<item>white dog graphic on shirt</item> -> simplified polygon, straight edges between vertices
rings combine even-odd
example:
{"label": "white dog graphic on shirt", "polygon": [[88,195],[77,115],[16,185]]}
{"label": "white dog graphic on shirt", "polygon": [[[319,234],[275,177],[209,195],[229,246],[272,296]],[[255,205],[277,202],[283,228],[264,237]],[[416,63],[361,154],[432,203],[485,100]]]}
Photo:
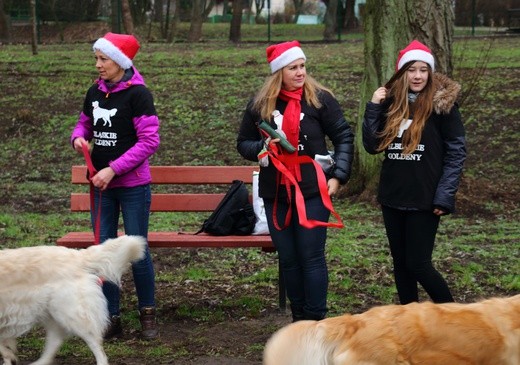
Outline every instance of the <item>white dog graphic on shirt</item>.
{"label": "white dog graphic on shirt", "polygon": [[401,138],[405,130],[407,130],[410,126],[412,122],[412,119],[406,119],[408,120],[403,119],[400,125],[397,137],[400,138]]}
{"label": "white dog graphic on shirt", "polygon": [[100,108],[99,106],[99,102],[97,101],[93,101],[92,103],[93,111],[94,123],[93,121],[94,127],[99,119],[103,119],[103,126],[106,126],[108,122],[108,125],[110,127],[112,126],[111,121],[111,117],[115,115],[117,111],[117,108],[109,109],[111,110]]}

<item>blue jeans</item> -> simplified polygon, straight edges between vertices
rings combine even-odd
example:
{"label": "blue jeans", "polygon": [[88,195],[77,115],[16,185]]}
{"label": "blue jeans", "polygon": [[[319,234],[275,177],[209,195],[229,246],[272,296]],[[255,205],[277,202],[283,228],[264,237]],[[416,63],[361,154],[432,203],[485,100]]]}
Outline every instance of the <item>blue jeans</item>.
{"label": "blue jeans", "polygon": [[[327,309],[328,271],[325,256],[325,246],[327,234],[327,227],[321,227],[307,229],[300,225],[294,199],[292,206],[292,218],[287,228],[278,231],[273,224],[273,215],[274,201],[265,199],[264,202],[267,220],[271,236],[278,253],[287,291],[293,313],[293,317],[303,315],[304,319],[324,319]],[[320,195],[305,200],[305,204],[308,218],[327,222],[330,216],[330,211],[323,205]],[[278,223],[282,227],[285,220],[285,215],[289,207],[286,201],[277,201],[277,208]]]}
{"label": "blue jeans", "polygon": [[[149,184],[130,188],[119,188],[107,189],[101,193],[100,239],[100,243],[108,239],[117,237],[120,211],[122,212],[125,234],[142,236],[147,238],[148,232],[149,218],[151,199],[151,189]],[[138,300],[138,309],[155,306],[155,274],[152,260],[148,247],[144,259],[132,264],[132,272]],[[120,315],[120,288],[112,282],[104,282],[103,290],[108,302],[108,308],[110,315]],[[93,227],[99,201],[99,190],[95,188],[95,207],[91,214]]]}

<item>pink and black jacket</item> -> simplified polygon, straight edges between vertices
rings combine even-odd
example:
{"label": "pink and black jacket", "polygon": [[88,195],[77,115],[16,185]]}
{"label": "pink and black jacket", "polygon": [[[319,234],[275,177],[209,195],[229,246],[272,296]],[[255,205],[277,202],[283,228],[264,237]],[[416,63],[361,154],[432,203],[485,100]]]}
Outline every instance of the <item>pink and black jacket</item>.
{"label": "pink and black jacket", "polygon": [[145,85],[144,80],[136,68],[126,69],[125,75],[119,83],[110,84],[99,78],[87,91],[82,112],[71,136],[71,144],[78,136],[92,142],[91,156],[96,171],[109,166],[115,171],[116,175],[110,184],[108,188],[123,187],[134,187],[151,183],[151,177],[148,158],[158,149],[160,143],[159,128],[160,122],[155,109],[152,95]]}

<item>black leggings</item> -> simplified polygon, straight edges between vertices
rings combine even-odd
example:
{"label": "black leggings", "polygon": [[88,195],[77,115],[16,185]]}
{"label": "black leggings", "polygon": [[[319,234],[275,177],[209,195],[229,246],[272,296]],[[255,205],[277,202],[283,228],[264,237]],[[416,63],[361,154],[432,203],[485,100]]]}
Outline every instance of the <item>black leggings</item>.
{"label": "black leggings", "polygon": [[436,233],[439,223],[440,217],[428,211],[412,211],[402,210],[381,206],[388,239],[393,260],[395,280],[400,302],[402,304],[418,301],[418,292],[417,281],[425,290],[433,302],[440,303],[454,301],[446,282],[439,272],[432,266],[432,255]]}

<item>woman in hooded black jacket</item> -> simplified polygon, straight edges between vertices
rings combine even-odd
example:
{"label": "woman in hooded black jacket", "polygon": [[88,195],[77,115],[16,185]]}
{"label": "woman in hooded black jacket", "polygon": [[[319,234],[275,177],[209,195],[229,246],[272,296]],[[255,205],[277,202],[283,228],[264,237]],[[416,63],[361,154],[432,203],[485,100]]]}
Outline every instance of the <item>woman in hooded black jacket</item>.
{"label": "woman in hooded black jacket", "polygon": [[[263,199],[270,233],[278,253],[294,320],[310,319],[317,320],[324,318],[327,311],[326,300],[328,285],[328,274],[325,256],[325,246],[327,227],[306,228],[300,224],[295,195],[295,185],[285,178],[266,151],[277,152],[279,158],[297,181],[303,195],[308,218],[327,223],[331,212],[324,204],[321,193],[331,196],[337,193],[340,184],[345,184],[349,179],[353,154],[353,134],[338,103],[330,91],[306,74],[305,65],[306,58],[297,41],[292,41],[270,46],[267,50],[267,57],[272,73],[254,99],[247,105],[237,138],[237,149],[244,158],[260,163],[259,194]],[[316,166],[307,162],[317,155],[328,156],[327,138],[331,141],[334,148],[333,164],[327,170],[323,183],[318,183]],[[289,152],[279,147],[279,138],[265,138],[258,126],[263,119],[288,140],[296,148],[296,152]],[[290,221],[285,221],[287,211],[292,213]],[[305,163],[301,162],[303,158],[309,159]],[[275,211],[276,219],[272,216]]]}
{"label": "woman in hooded black jacket", "polygon": [[366,151],[372,154],[384,152],[385,156],[382,166],[379,185],[378,200],[381,205],[387,235],[393,260],[395,281],[401,305],[418,301],[418,282],[434,302],[449,302],[454,300],[445,280],[432,264],[432,254],[440,216],[454,212],[455,197],[466,156],[464,129],[456,102],[460,86],[446,76],[434,72],[434,60],[430,50],[420,42],[414,41],[400,52],[397,62],[396,73],[386,85],[377,89],[366,106],[363,125],[363,143]]}

